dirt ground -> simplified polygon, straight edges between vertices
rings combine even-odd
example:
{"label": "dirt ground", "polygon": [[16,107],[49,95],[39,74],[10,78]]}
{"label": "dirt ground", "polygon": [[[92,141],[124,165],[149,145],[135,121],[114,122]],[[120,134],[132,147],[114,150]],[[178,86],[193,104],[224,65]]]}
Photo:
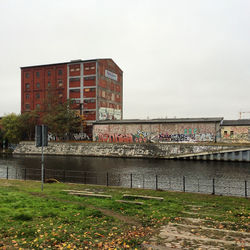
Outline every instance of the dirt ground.
{"label": "dirt ground", "polygon": [[225,229],[229,225],[233,223],[229,221],[217,222],[212,220],[207,217],[207,219],[196,218],[205,215],[200,209],[202,207],[194,206],[190,206],[190,211],[188,212],[182,211],[190,216],[184,217],[176,218],[176,222],[169,223],[168,225],[164,226],[160,229],[159,234],[151,238],[150,244],[144,245],[145,249],[159,250],[168,249],[235,249],[250,249],[250,233],[241,231],[229,230]]}

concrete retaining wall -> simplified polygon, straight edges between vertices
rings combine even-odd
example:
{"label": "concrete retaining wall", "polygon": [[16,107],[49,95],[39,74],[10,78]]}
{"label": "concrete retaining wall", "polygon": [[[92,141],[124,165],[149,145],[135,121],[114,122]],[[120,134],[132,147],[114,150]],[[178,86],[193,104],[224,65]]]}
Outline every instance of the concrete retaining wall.
{"label": "concrete retaining wall", "polygon": [[[62,143],[50,142],[48,146],[44,148],[44,154],[49,155],[62,155],[85,156],[115,157],[123,157],[146,158],[165,158],[163,159],[173,158],[179,155],[194,154],[204,152],[212,152],[234,148],[232,146],[214,145],[204,145],[180,143],[165,144],[159,143],[140,143],[142,144],[135,143]],[[21,142],[14,151],[14,154],[41,154],[41,148],[35,147],[35,142]]]}

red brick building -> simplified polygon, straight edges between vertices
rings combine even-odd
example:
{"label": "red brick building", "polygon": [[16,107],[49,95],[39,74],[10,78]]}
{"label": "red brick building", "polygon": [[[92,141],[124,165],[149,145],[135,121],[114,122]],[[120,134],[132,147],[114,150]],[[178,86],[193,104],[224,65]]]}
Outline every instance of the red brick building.
{"label": "red brick building", "polygon": [[62,102],[64,102],[68,99],[72,99],[74,103],[74,108],[78,110],[86,119],[88,125],[92,125],[93,121],[110,120],[121,120],[123,115],[123,72],[112,59],[96,59],[92,60],[73,60],[68,62],[52,64],[21,67],[21,113],[37,109],[43,111],[45,99],[50,89],[54,90],[53,94]]}

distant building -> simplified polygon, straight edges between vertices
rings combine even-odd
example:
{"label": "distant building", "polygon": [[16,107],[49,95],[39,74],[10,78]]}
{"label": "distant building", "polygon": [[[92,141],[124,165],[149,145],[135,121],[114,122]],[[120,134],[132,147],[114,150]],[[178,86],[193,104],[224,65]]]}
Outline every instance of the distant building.
{"label": "distant building", "polygon": [[87,125],[91,126],[93,122],[104,120],[121,120],[123,116],[123,72],[112,59],[95,59],[91,60],[73,60],[68,62],[52,64],[21,67],[21,113],[37,109],[42,113],[44,106],[44,102],[50,90],[53,90],[53,94],[62,102],[64,102],[68,99],[72,99],[74,103],[74,108],[82,115],[86,118]]}
{"label": "distant building", "polygon": [[224,142],[246,143],[249,143],[250,141],[250,119],[241,119],[237,120],[223,120],[223,122],[221,126],[221,140]]}

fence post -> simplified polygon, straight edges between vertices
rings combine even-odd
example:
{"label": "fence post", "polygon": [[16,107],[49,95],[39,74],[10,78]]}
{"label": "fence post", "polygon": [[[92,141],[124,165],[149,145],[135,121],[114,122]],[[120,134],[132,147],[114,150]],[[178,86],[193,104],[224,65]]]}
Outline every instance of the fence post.
{"label": "fence post", "polygon": [[133,182],[132,176],[132,172],[130,175],[130,180],[131,184],[130,182],[130,187],[131,189],[133,187],[132,183],[133,185],[132,180]]}
{"label": "fence post", "polygon": [[87,174],[88,173],[84,172],[84,184],[87,184]]}
{"label": "fence post", "polygon": [[106,185],[109,186],[109,176],[107,171],[106,178]]}
{"label": "fence post", "polygon": [[158,190],[158,176],[156,174],[156,190]]}
{"label": "fence post", "polygon": [[212,195],[215,195],[215,179],[213,177],[212,184]]}
{"label": "fence post", "polygon": [[245,179],[245,198],[249,197],[248,196],[247,191],[247,181]]}
{"label": "fence post", "polygon": [[7,166],[6,178],[8,181],[9,175],[9,171],[7,170],[9,170]]}
{"label": "fence post", "polygon": [[199,178],[198,179],[198,194],[200,191]]}
{"label": "fence post", "polygon": [[26,182],[26,167],[24,170],[24,179]]}
{"label": "fence post", "polygon": [[183,176],[183,192],[185,192],[185,176]]}
{"label": "fence post", "polygon": [[145,179],[143,174],[143,190],[145,187]]}
{"label": "fence post", "polygon": [[43,174],[44,178],[43,180],[45,183],[46,178],[45,175],[45,167],[44,169]]}
{"label": "fence post", "polygon": [[66,170],[64,169],[63,176],[63,180],[65,184],[66,181]]}

